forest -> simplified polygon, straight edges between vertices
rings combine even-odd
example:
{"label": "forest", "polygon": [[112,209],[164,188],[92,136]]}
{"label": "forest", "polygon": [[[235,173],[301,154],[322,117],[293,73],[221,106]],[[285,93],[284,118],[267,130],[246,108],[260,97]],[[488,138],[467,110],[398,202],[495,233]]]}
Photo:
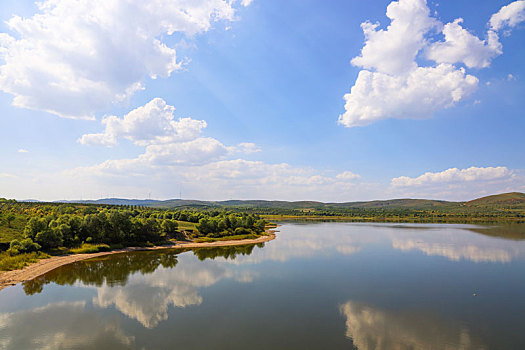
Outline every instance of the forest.
{"label": "forest", "polygon": [[0,270],[8,270],[43,257],[47,254],[90,253],[129,246],[150,246],[168,243],[175,240],[214,241],[212,240],[256,238],[264,233],[267,222],[256,214],[236,213],[225,210],[216,210],[200,211],[183,209],[179,210],[158,209],[136,206],[17,202],[13,200],[0,199]]}

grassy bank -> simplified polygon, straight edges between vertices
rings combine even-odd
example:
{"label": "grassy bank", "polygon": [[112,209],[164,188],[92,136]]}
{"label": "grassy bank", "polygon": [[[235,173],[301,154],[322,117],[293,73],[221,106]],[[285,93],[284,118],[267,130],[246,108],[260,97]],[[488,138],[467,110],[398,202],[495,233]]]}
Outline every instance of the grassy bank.
{"label": "grassy bank", "polygon": [[194,239],[195,244],[196,243],[205,243],[223,241],[241,240],[248,239],[255,239],[262,236],[263,235],[250,234],[247,234],[243,235],[235,235],[222,237],[214,238],[210,237],[206,237]]}
{"label": "grassy bank", "polygon": [[101,252],[108,251],[112,249],[113,248],[106,244],[84,244],[80,247],[71,249],[68,251],[72,254],[88,254]]}
{"label": "grassy bank", "polygon": [[42,259],[50,258],[50,255],[42,252],[35,252],[16,255],[12,256],[5,252],[0,252],[0,271],[9,271],[14,270],[21,269],[30,264],[35,263],[39,260]]}

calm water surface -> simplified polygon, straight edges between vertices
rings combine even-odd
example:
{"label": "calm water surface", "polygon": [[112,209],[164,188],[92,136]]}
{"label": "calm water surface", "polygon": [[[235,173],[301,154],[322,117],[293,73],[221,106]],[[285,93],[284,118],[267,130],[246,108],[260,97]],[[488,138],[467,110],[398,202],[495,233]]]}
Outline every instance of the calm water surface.
{"label": "calm water surface", "polygon": [[263,245],[189,251],[144,252],[100,258],[65,266],[30,282],[0,290],[0,349],[284,349],[525,349],[525,244],[523,226],[491,228],[467,225],[369,224],[343,223],[287,223],[280,227],[277,239]]}

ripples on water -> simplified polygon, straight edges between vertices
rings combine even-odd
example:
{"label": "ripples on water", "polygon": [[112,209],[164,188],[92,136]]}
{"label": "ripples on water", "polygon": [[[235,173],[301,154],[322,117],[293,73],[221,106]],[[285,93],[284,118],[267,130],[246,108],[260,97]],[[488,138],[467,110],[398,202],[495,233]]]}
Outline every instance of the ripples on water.
{"label": "ripples on water", "polygon": [[524,226],[500,227],[456,225],[323,223],[288,223],[281,226],[276,240],[256,246],[228,247],[190,251],[175,250],[114,255],[64,266],[37,279],[0,291],[0,349],[89,349],[162,349],[181,348],[246,349],[521,349],[525,348],[525,239]]}

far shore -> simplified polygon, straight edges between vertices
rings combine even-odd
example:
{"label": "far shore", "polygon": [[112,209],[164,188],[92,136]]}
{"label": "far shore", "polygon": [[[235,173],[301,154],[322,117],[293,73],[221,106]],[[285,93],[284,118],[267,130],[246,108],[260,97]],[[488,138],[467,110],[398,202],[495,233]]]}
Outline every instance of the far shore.
{"label": "far shore", "polygon": [[270,230],[269,234],[254,239],[234,240],[227,241],[205,242],[199,243],[178,241],[172,244],[150,247],[130,247],[103,252],[87,254],[76,254],[61,256],[54,256],[50,258],[43,259],[22,269],[17,270],[0,272],[0,290],[19,283],[31,280],[57,268],[68,264],[87,259],[108,255],[139,251],[146,251],[168,249],[186,249],[197,248],[216,247],[233,246],[255,244],[271,241],[277,236]]}

